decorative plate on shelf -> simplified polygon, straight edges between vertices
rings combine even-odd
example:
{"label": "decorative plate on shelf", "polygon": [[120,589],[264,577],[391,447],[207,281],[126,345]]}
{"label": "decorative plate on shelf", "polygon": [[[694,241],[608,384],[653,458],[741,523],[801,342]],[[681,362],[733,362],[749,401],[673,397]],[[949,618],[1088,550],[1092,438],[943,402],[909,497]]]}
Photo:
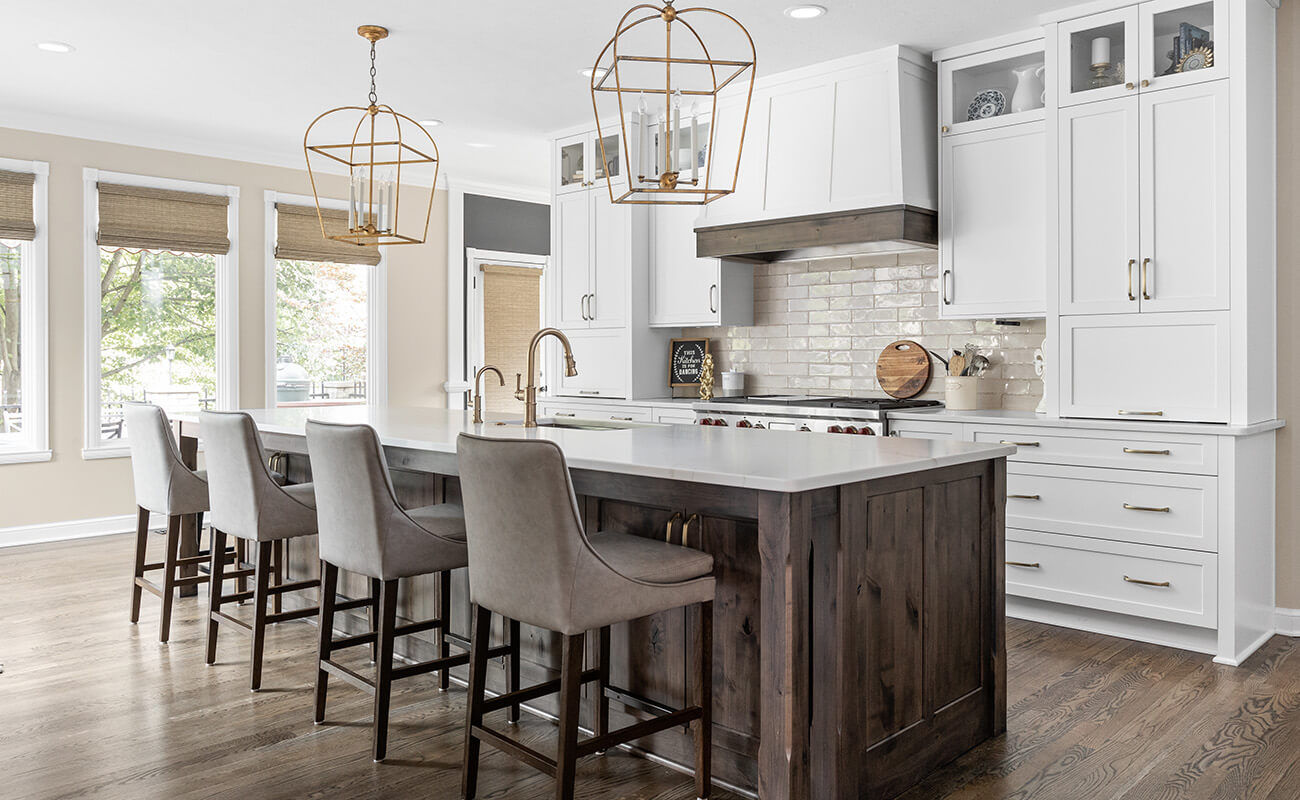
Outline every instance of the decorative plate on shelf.
{"label": "decorative plate on shelf", "polygon": [[1192,49],[1184,55],[1178,65],[1177,72],[1188,72],[1208,68],[1213,66],[1213,50],[1208,47],[1203,46]]}
{"label": "decorative plate on shelf", "polygon": [[1003,113],[1006,106],[1006,95],[1002,91],[995,89],[986,89],[979,92],[972,100],[968,106],[967,113],[967,120],[971,121],[995,117]]}

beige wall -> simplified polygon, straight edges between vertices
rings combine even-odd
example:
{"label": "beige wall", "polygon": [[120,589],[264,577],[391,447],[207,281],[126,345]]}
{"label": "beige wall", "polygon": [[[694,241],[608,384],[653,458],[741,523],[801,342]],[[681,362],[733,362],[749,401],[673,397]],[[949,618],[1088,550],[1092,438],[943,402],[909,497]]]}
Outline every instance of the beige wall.
{"label": "beige wall", "polygon": [[[83,443],[83,196],[82,169],[88,168],[239,186],[239,361],[240,405],[248,407],[265,405],[264,190],[311,194],[305,171],[0,128],[0,157],[49,161],[50,377],[50,435],[53,459],[50,463],[0,465],[0,528],[128,514],[133,508],[129,462],[125,459],[86,461],[80,456]],[[438,191],[427,243],[388,248],[388,281],[389,396],[394,405],[445,405],[441,384],[445,379],[446,191]]]}
{"label": "beige wall", "polygon": [[1300,278],[1297,274],[1297,263],[1300,259],[1300,227],[1295,223],[1300,216],[1300,150],[1297,146],[1296,126],[1300,121],[1300,76],[1296,68],[1296,58],[1300,58],[1300,7],[1293,1],[1283,3],[1278,13],[1278,279],[1278,415],[1290,424],[1277,435],[1277,606],[1285,608],[1300,608],[1300,500],[1297,496],[1298,462],[1300,454],[1297,443],[1300,424],[1300,376],[1294,368],[1300,351],[1300,317],[1295,310],[1300,297]]}

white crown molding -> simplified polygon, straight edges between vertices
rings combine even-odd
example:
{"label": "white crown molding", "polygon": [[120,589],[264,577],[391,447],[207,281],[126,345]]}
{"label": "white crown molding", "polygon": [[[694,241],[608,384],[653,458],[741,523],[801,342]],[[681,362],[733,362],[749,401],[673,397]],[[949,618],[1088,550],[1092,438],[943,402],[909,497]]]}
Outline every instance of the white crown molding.
{"label": "white crown molding", "polygon": [[[48,542],[54,542],[133,532],[137,523],[136,514],[118,516],[84,519],[4,528],[0,528],[0,548]],[[165,527],[166,518],[157,514],[150,514],[150,529]]]}

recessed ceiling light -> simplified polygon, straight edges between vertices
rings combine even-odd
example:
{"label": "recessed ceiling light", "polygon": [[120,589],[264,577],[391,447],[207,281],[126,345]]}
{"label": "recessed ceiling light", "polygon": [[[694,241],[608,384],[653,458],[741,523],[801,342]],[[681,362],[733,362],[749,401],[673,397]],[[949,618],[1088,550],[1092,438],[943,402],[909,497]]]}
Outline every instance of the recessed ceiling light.
{"label": "recessed ceiling light", "polygon": [[67,43],[56,41],[44,41],[37,43],[36,47],[43,51],[55,53],[70,53],[75,51],[75,47]]}
{"label": "recessed ceiling light", "polygon": [[816,18],[824,15],[827,11],[826,7],[818,5],[796,5],[788,8],[784,10],[785,15],[793,19],[803,20]]}
{"label": "recessed ceiling light", "polygon": [[439,119],[434,119],[429,119],[420,120],[419,124],[424,127],[437,127],[442,125],[443,121]]}
{"label": "recessed ceiling light", "polygon": [[471,142],[467,143],[468,147],[479,149],[484,149],[494,147],[494,145],[489,143],[475,142]]}
{"label": "recessed ceiling light", "polygon": [[603,68],[591,69],[593,68],[588,68],[579,71],[582,76],[590,79],[594,76],[598,79],[603,78],[607,71],[607,70]]}

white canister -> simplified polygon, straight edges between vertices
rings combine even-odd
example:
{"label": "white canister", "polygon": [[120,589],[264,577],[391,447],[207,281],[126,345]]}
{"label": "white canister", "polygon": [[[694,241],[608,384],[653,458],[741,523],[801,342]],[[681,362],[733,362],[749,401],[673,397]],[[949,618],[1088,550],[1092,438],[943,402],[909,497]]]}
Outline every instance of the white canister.
{"label": "white canister", "polygon": [[726,397],[743,396],[744,392],[744,381],[745,373],[741,371],[724,371],[722,374],[722,396]]}
{"label": "white canister", "polygon": [[944,379],[946,392],[945,405],[948,410],[976,410],[978,406],[978,392],[979,378],[974,376],[949,376]]}

